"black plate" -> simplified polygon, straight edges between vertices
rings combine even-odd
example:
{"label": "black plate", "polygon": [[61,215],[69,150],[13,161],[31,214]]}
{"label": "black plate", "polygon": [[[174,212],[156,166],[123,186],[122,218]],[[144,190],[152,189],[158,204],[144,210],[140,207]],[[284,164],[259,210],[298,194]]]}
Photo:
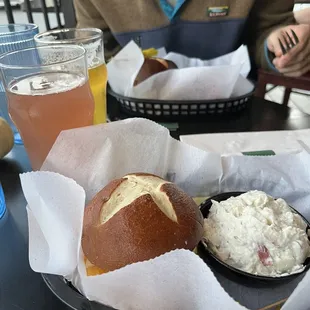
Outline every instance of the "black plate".
{"label": "black plate", "polygon": [[42,274],[43,279],[48,287],[54,294],[57,297],[70,308],[76,310],[116,310],[108,306],[103,305],[96,302],[90,301],[76,290],[72,284],[64,279],[63,277],[55,275],[47,274]]}
{"label": "black plate", "polygon": [[[256,275],[240,270],[229,265],[224,262],[220,259],[210,250],[201,243],[200,243],[198,247],[198,252],[201,257],[217,271],[222,274],[226,277],[233,281],[241,282],[250,286],[260,284],[266,284],[266,282],[273,282],[275,285],[278,281],[278,284],[289,281],[293,279],[310,268],[310,258],[307,258],[305,262],[304,261],[305,269],[301,272],[297,273],[279,277],[272,277]],[[218,201],[218,202],[226,200],[231,197],[236,197],[246,192],[228,192],[226,193],[219,194],[208,199],[200,205],[200,209],[202,213],[204,218],[208,218],[209,211],[212,205],[212,200]],[[290,205],[291,210],[299,215],[300,215],[307,225],[307,232],[310,228],[310,223],[305,217],[292,207]],[[208,257],[204,257],[203,253],[206,253]]]}

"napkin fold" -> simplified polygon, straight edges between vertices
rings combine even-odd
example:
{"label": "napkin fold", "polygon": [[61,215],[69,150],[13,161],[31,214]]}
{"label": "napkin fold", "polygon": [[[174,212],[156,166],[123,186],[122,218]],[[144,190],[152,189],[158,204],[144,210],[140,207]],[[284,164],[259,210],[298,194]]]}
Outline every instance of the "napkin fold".
{"label": "napkin fold", "polygon": [[272,150],[277,154],[290,153],[299,153],[308,147],[310,149],[310,129],[304,129],[300,130],[292,130],[257,132],[224,133],[203,134],[185,135],[179,137],[181,141],[208,152],[214,152],[229,155],[240,154],[244,152]]}
{"label": "napkin fold", "polygon": [[80,246],[85,202],[85,193],[82,187],[74,181],[56,173],[48,172],[43,173],[26,173],[21,175],[21,183],[25,197],[28,203],[27,210],[29,229],[29,260],[31,268],[37,272],[55,274],[60,274],[64,276],[70,275],[75,269],[78,263],[79,258],[77,250]]}

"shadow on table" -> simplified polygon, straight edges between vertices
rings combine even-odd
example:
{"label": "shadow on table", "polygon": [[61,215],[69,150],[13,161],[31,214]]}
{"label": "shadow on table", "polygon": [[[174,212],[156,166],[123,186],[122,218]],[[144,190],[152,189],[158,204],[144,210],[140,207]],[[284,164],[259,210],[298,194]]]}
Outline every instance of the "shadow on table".
{"label": "shadow on table", "polygon": [[42,279],[41,275],[32,271],[29,265],[28,254],[28,246],[27,242],[28,236],[21,232],[13,216],[7,210],[5,217],[0,220],[0,301],[0,309],[12,310],[15,309],[44,309],[48,310],[59,309],[65,309],[61,302],[57,300],[55,296],[49,291]]}

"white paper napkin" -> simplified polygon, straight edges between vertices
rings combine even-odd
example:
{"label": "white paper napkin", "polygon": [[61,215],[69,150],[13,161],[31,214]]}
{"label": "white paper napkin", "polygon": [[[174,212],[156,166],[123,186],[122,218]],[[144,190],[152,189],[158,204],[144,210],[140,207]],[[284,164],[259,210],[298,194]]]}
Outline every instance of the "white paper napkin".
{"label": "white paper napkin", "polygon": [[308,271],[303,280],[298,285],[285,304],[282,308],[282,310],[309,310],[310,299],[309,296],[310,273],[309,271]]}
{"label": "white paper napkin", "polygon": [[[90,199],[110,181],[129,173],[138,171],[154,173],[162,177],[167,178],[177,183],[193,196],[210,191],[215,193],[218,189],[219,178],[222,172],[220,155],[213,153],[206,153],[194,147],[190,147],[171,138],[168,129],[148,120],[136,118],[112,123],[65,131],[61,133],[43,165],[41,170],[58,172],[73,179],[85,189],[87,200]],[[189,161],[193,164],[188,165]]]}
{"label": "white paper napkin", "polygon": [[203,60],[196,58],[190,58],[185,56],[181,54],[171,52],[164,56],[165,59],[172,61],[176,64],[179,69],[187,68],[192,67],[209,67],[222,66],[241,65],[240,75],[246,78],[251,69],[249,56],[247,47],[245,45],[241,45],[237,50],[231,53],[209,60]]}
{"label": "white paper napkin", "polygon": [[37,272],[66,275],[70,275],[76,268],[79,259],[77,250],[80,246],[85,200],[85,191],[73,180],[54,173],[46,172],[41,174],[33,173],[26,173],[21,176],[22,187],[27,189],[24,194],[29,206],[27,208],[29,227],[29,259],[31,268]]}
{"label": "white paper napkin", "polygon": [[[249,85],[245,78],[248,74],[250,70],[250,62],[248,52],[246,47],[242,46],[234,52],[215,59],[206,61],[194,58],[189,58],[179,54],[174,53],[170,53],[164,57],[176,63],[179,69],[174,69],[156,74],[136,86],[133,86],[135,78],[139,71],[143,63],[144,59],[142,52],[134,42],[130,42],[107,64],[110,87],[117,93],[128,97],[148,99],[167,100],[205,100],[229,98],[233,94],[237,93],[243,95],[253,88],[253,85]],[[235,86],[238,79],[245,85],[239,85],[235,91]]]}
{"label": "white paper napkin", "polygon": [[243,152],[259,151],[266,150],[273,150],[276,154],[289,153],[297,153],[303,151],[304,147],[300,141],[306,145],[310,150],[310,129],[304,129],[302,130],[278,131],[254,132],[226,133],[203,134],[187,135],[180,136],[180,140],[185,143],[193,146],[208,152],[215,152],[227,155],[240,154]]}
{"label": "white paper napkin", "polygon": [[[201,196],[211,195],[218,191],[258,189],[264,190],[275,197],[282,197],[310,219],[310,155],[306,153],[295,155],[283,155],[265,158],[255,157],[231,157],[223,158],[218,154],[208,153],[173,140],[166,129],[150,121],[141,119],[134,119],[62,132],[48,156],[43,168],[54,172],[36,172],[21,175],[22,186],[28,203],[29,235],[30,240],[29,255],[31,266],[35,271],[51,273],[66,276],[87,297],[119,309],[227,309],[234,310],[245,309],[228,296],[221,287],[206,264],[192,252],[184,250],[173,251],[150,261],[134,264],[104,275],[90,277],[86,277],[80,243],[85,195],[89,199],[112,179],[130,172],[140,171],[154,173],[174,181],[193,196]],[[306,276],[286,306],[285,310],[308,310],[304,306],[310,298],[304,287],[309,286],[310,276]]]}

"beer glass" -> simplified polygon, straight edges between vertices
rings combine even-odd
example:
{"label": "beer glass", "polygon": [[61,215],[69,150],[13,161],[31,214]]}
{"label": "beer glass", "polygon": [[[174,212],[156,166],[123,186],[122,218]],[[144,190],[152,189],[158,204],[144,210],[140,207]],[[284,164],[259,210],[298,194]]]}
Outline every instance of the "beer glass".
{"label": "beer glass", "polygon": [[[14,51],[25,48],[35,47],[34,37],[38,32],[38,26],[34,24],[2,24],[0,27],[0,55],[12,51]],[[24,144],[16,128],[12,122],[8,114],[7,101],[5,97],[0,102],[0,114],[10,125],[14,133],[14,140],[15,144]],[[4,88],[0,80],[0,93],[5,92]]]}
{"label": "beer glass", "polygon": [[0,69],[8,100],[9,113],[20,133],[34,170],[40,169],[59,133],[63,130],[92,125],[94,108],[94,103],[88,81],[86,54],[84,47],[72,45],[55,45],[26,49],[8,53],[0,56]]}
{"label": "beer glass", "polygon": [[77,44],[83,46],[87,52],[87,58],[89,81],[95,103],[94,124],[98,124],[106,122],[107,115],[106,106],[106,95],[107,75],[107,71],[104,59],[103,32],[99,29],[93,28],[83,28],[79,29],[71,28],[54,30],[38,34],[34,38],[38,46],[57,44]]}

